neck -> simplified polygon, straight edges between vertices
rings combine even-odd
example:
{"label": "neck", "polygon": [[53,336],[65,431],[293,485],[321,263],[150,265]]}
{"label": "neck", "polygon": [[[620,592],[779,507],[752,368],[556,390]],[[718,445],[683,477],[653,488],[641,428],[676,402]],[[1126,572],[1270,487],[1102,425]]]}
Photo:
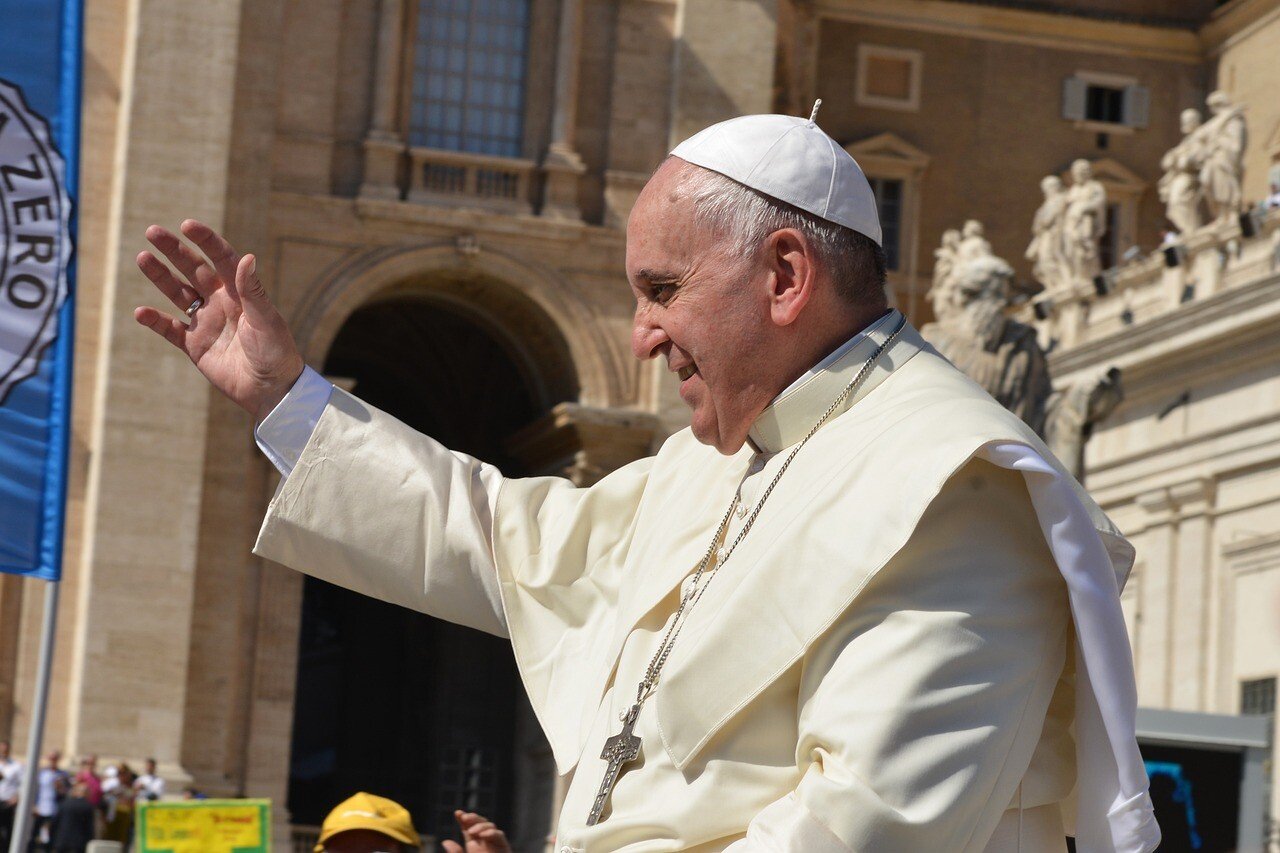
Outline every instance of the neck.
{"label": "neck", "polygon": [[880,307],[867,311],[847,311],[845,317],[837,318],[835,322],[824,323],[821,328],[789,328],[796,344],[794,357],[788,359],[772,392],[774,398],[803,375],[855,335],[863,331],[886,313],[887,308]]}

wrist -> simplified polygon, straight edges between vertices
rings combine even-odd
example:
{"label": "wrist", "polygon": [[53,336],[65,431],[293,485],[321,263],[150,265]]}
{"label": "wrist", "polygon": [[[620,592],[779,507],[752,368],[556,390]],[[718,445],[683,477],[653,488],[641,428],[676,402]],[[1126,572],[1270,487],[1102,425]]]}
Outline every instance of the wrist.
{"label": "wrist", "polygon": [[255,425],[261,424],[288,394],[303,373],[305,365],[299,358],[295,367],[286,372],[287,380],[269,386],[258,402],[252,413]]}

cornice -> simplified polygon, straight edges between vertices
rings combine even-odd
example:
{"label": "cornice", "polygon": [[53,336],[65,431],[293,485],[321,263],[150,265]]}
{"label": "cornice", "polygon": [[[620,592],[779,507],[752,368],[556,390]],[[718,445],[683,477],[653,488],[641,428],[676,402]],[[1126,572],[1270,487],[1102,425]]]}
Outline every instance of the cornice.
{"label": "cornice", "polygon": [[1280,0],[1234,0],[1214,10],[1206,24],[1199,29],[1198,36],[1207,57],[1215,57],[1239,41],[1250,36],[1260,27],[1273,22],[1280,17]]}
{"label": "cornice", "polygon": [[456,208],[394,200],[339,197],[327,194],[275,189],[270,195],[283,204],[304,205],[312,209],[318,206],[353,214],[361,220],[379,220],[406,225],[432,225],[454,232],[462,231],[523,236],[569,242],[588,240],[593,243],[621,247],[625,245],[625,232],[621,229],[575,221],[530,215],[519,215],[480,208]]}
{"label": "cornice", "polygon": [[1201,64],[1205,57],[1201,40],[1193,30],[1125,22],[1107,21],[1055,13],[940,0],[815,0],[816,14],[821,18],[1063,50],[1111,54],[1189,64]]}
{"label": "cornice", "polygon": [[[1150,371],[1173,372],[1182,364],[1204,365],[1214,356],[1231,357],[1232,353],[1248,357],[1244,345],[1259,338],[1273,339],[1280,328],[1280,301],[1275,297],[1280,275],[1272,273],[1248,284],[1193,301],[1136,326],[1126,328],[1106,337],[1049,355],[1052,375],[1066,376],[1105,365],[1115,365],[1124,370],[1127,382]],[[1223,324],[1234,324],[1229,330],[1222,328]]]}

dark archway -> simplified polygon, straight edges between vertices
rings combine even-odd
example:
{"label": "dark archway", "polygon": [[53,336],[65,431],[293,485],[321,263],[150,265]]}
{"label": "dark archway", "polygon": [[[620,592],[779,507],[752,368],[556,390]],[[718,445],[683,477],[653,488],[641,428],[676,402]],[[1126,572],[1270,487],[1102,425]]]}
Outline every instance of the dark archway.
{"label": "dark archway", "polygon": [[[294,823],[317,825],[332,806],[359,789],[390,797],[408,807],[419,832],[453,838],[453,808],[482,810],[514,833],[517,719],[523,701],[509,642],[307,578],[305,583],[292,744],[288,806]],[[324,367],[327,375],[353,381],[355,394],[450,447],[496,464],[509,476],[529,474],[504,448],[504,438],[542,414],[553,402],[517,345],[465,305],[401,294],[368,304],[355,312],[340,330]]]}

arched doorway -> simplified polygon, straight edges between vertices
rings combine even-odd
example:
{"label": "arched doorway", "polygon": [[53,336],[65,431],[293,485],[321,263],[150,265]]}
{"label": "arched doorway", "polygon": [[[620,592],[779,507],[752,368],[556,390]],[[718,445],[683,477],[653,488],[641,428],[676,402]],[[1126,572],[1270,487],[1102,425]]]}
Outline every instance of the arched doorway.
{"label": "arched doorway", "polygon": [[[547,784],[529,778],[528,762],[520,763],[531,735],[509,642],[306,578],[304,591],[287,807],[295,824],[318,824],[333,805],[359,789],[390,797],[409,808],[419,833],[454,838],[452,809],[479,810],[500,822],[513,836],[545,833],[550,808],[529,808],[530,791],[517,792],[517,784]],[[539,375],[530,354],[492,318],[461,301],[394,291],[354,312],[338,332],[325,363],[325,374],[354,383],[355,394],[450,447],[496,464],[510,477],[530,474],[505,446],[506,437],[544,413],[568,389]],[[548,371],[561,373],[572,366],[559,363]],[[528,314],[528,326],[540,325]]]}

